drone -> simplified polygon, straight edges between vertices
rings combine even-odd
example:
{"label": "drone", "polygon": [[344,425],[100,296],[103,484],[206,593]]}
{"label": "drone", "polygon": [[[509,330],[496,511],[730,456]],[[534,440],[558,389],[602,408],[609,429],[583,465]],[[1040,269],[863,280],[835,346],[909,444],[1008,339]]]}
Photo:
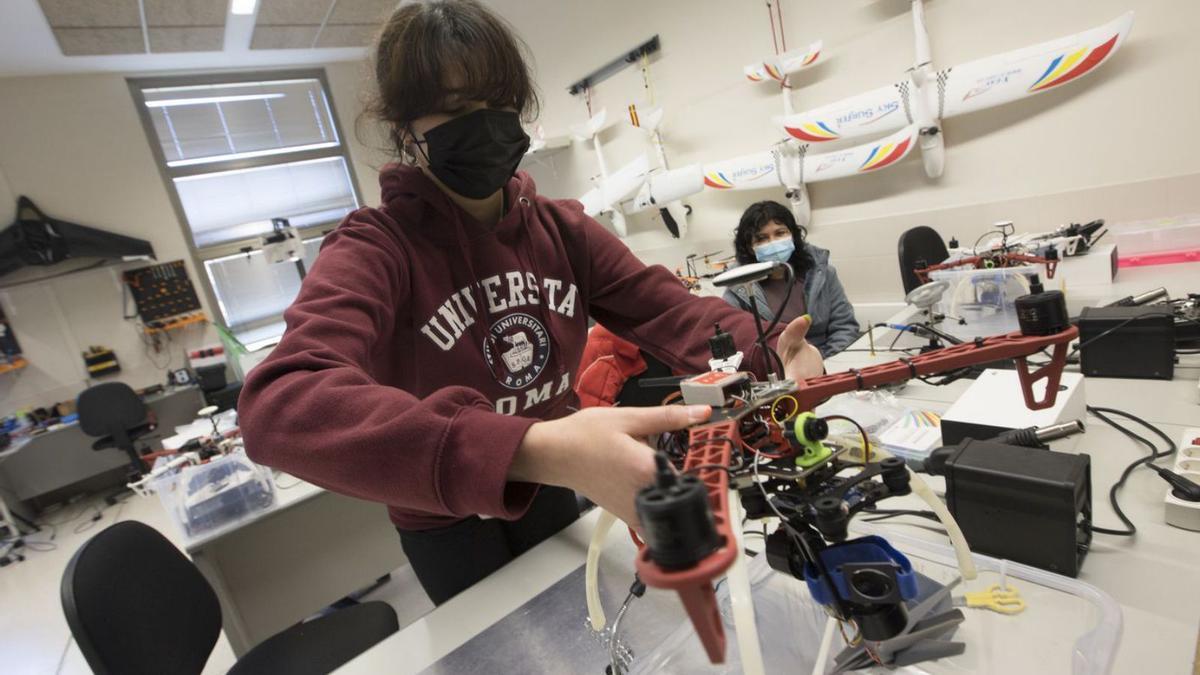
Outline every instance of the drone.
{"label": "drone", "polygon": [[[721,250],[704,254],[691,254],[686,257],[684,267],[676,267],[675,274],[689,291],[700,291],[700,280],[712,279],[727,270],[732,263],[736,260],[735,256],[714,260],[713,258],[721,253]],[[701,260],[707,270],[702,273],[698,271],[697,260]]]}
{"label": "drone", "polygon": [[1053,279],[1060,259],[1086,254],[1107,231],[1103,229],[1105,220],[1100,219],[1084,224],[1074,223],[1062,226],[1051,232],[1026,235],[1014,235],[1014,225],[1010,220],[995,223],[996,230],[988,233],[1001,235],[986,242],[979,241],[972,248],[959,248],[952,239],[950,257],[944,262],[914,269],[914,273],[923,284],[930,281],[929,274],[935,271],[962,268],[985,269],[1004,268],[1028,265],[1045,265],[1046,278]]}
{"label": "drone", "polygon": [[[677,398],[683,403],[713,405],[710,420],[660,439],[655,483],[639,492],[635,505],[644,530],[636,560],[637,576],[646,586],[676,591],[711,663],[724,663],[726,640],[713,584],[727,572],[743,666],[748,672],[761,671],[761,658],[747,578],[738,579],[741,520],[779,519],[777,527],[766,536],[766,559],[772,569],[804,581],[814,599],[837,621],[855,626],[865,643],[878,645],[903,633],[910,622],[906,605],[917,593],[912,565],[904,555],[877,536],[850,538],[849,525],[853,517],[892,497],[916,493],[938,514],[953,539],[965,578],[974,578],[966,543],[946,508],[901,458],[873,458],[867,434],[854,420],[863,441],[860,449],[829,443],[829,423],[839,416],[819,417],[811,411],[831,397],[1002,359],[1014,359],[1026,407],[1037,410],[1053,406],[1070,343],[1079,333],[1070,322],[1062,292],[1050,291],[1018,298],[1019,332],[983,338],[860,369],[792,381],[773,373],[764,382],[731,367],[681,379]],[[593,629],[603,630],[605,619],[594,584],[598,544],[614,519],[604,513],[588,556],[588,609]],[[747,283],[770,274],[779,263],[759,263],[736,268],[714,279],[717,286]],[[736,363],[732,336],[718,328],[709,342],[715,365]],[[1031,371],[1025,357],[1052,348],[1051,361]],[[1039,398],[1033,387],[1044,381],[1045,390]]]}

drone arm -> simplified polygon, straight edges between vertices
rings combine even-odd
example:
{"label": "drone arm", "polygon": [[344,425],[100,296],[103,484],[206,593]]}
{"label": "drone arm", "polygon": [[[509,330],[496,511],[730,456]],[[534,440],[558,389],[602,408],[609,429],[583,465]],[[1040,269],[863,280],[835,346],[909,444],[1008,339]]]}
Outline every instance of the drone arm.
{"label": "drone arm", "polygon": [[[1057,334],[1046,336],[1025,336],[1019,332],[982,339],[892,362],[804,380],[792,394],[800,404],[800,410],[811,410],[821,402],[838,394],[873,388],[921,376],[932,375],[997,360],[1016,358],[1026,405],[1032,409],[1043,409],[1052,405],[1062,368],[1066,345],[1078,335],[1078,329],[1073,326]],[[1024,357],[1051,346],[1055,347],[1053,363],[1029,374]],[[1047,379],[1047,400],[1037,401],[1031,389],[1033,383],[1043,378]]]}

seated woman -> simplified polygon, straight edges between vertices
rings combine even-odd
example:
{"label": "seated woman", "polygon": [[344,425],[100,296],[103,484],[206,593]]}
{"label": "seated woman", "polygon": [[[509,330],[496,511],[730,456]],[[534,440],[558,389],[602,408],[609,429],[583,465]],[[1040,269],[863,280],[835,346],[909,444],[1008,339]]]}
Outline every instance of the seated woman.
{"label": "seated woman", "polygon": [[[763,201],[751,205],[743,214],[735,232],[734,245],[738,264],[773,261],[787,262],[794,272],[794,282],[791,294],[782,312],[782,324],[808,313],[812,321],[807,338],[826,358],[846,348],[859,337],[859,327],[834,267],[829,264],[829,251],[805,242],[806,230],[797,224],[790,210],[777,202]],[[750,311],[752,293],[763,319],[771,321],[787,295],[788,285],[785,272],[779,271],[760,283],[728,288],[723,298],[732,305]]]}

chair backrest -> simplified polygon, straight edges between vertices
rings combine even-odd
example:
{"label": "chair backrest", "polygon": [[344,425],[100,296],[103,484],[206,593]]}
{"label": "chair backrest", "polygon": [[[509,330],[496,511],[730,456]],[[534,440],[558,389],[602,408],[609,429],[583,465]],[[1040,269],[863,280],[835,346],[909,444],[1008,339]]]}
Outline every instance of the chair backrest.
{"label": "chair backrest", "polygon": [[949,256],[945,241],[933,228],[926,226],[918,226],[908,230],[901,235],[898,245],[898,253],[901,276],[905,295],[922,284],[920,280],[912,270],[945,261]]}
{"label": "chair backrest", "polygon": [[89,666],[99,675],[110,673],[153,673],[163,675],[200,674],[218,638],[221,627],[221,611],[215,592],[190,560],[156,530],[138,521],[126,521],[110,526],[83,544],[70,560],[62,579],[61,600],[69,628]]}
{"label": "chair backrest", "polygon": [[82,431],[89,436],[97,437],[112,436],[119,440],[127,440],[127,432],[146,421],[148,410],[147,406],[130,386],[121,382],[111,382],[93,386],[83,391],[77,398],[76,409]]}

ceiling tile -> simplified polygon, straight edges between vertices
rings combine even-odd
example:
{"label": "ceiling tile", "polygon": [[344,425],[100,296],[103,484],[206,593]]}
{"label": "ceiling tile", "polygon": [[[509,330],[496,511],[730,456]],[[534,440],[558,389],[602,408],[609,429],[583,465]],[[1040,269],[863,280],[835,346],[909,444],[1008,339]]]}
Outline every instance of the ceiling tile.
{"label": "ceiling tile", "polygon": [[324,20],[333,0],[260,0],[260,7],[258,11],[256,21],[258,26],[268,26],[281,25],[286,26],[309,25],[319,26]]}
{"label": "ceiling tile", "polygon": [[145,49],[141,28],[54,28],[53,31],[63,54],[67,56],[101,55],[143,53]]}
{"label": "ceiling tile", "polygon": [[317,34],[318,26],[267,26],[259,25],[255,28],[250,45],[250,49],[310,49]]}
{"label": "ceiling tile", "polygon": [[357,25],[330,25],[325,26],[317,40],[316,47],[321,48],[350,47],[358,47],[370,44],[379,28],[379,24]]}
{"label": "ceiling tile", "polygon": [[225,26],[228,0],[144,0],[147,26]]}
{"label": "ceiling tile", "polygon": [[140,27],[141,23],[137,0],[39,0],[43,12],[52,27]]}
{"label": "ceiling tile", "polygon": [[396,0],[338,0],[329,19],[329,24],[381,24],[399,4]]}
{"label": "ceiling tile", "polygon": [[151,53],[188,52],[204,52],[219,51],[223,50],[225,30],[223,26],[193,26],[191,27],[152,27],[148,28],[150,47]]}

